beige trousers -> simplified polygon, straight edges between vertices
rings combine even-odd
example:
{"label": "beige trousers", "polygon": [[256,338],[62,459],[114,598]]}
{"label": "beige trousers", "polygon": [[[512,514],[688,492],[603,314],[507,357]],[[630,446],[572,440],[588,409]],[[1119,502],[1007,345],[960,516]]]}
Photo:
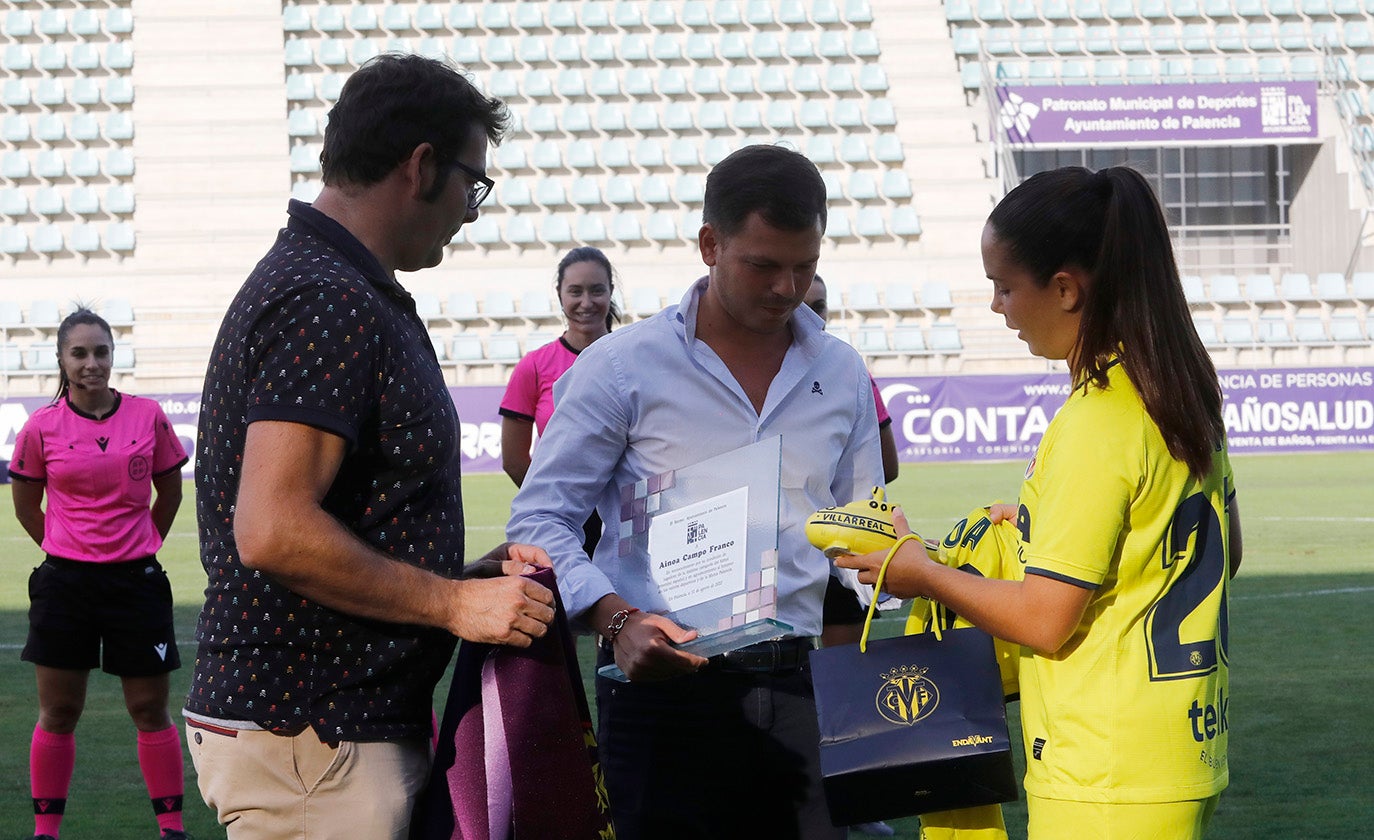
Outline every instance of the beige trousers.
{"label": "beige trousers", "polygon": [[398,742],[340,742],[336,747],[322,742],[311,728],[291,737],[258,730],[234,731],[187,722],[187,742],[203,799],[226,827],[229,840],[406,840],[413,805],[426,780],[431,760],[428,740],[421,738]]}

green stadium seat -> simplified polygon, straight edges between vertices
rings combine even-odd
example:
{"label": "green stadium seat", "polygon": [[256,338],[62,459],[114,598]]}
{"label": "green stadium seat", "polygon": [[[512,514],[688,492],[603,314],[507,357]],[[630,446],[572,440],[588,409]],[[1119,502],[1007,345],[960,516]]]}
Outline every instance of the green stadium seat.
{"label": "green stadium seat", "polygon": [[95,44],[87,42],[83,42],[72,45],[71,60],[71,67],[75,70],[84,72],[98,70],[101,66],[101,55]]}
{"label": "green stadium seat", "polygon": [[1329,323],[1330,331],[1330,339],[1334,342],[1342,344],[1361,345],[1368,341],[1366,334],[1359,321],[1354,315],[1336,315],[1331,318]]}
{"label": "green stadium seat", "polygon": [[633,213],[618,213],[612,216],[610,234],[615,241],[630,244],[645,241],[639,219]]}
{"label": "green stadium seat", "polygon": [[603,243],[609,240],[604,220],[600,214],[579,215],[575,222],[575,232],[577,240],[584,243]]}
{"label": "green stadium seat", "polygon": [[[106,48],[104,65],[111,70],[127,70],[133,67],[134,58],[132,45],[127,42],[123,41],[113,41]],[[112,13],[117,10],[111,10]]]}
{"label": "green stadium seat", "polygon": [[758,84],[758,90],[769,97],[790,93],[789,83],[789,70],[776,65],[769,65],[764,67],[759,71]]}
{"label": "green stadium seat", "polygon": [[9,70],[13,73],[25,73],[25,71],[33,69],[33,55],[24,44],[11,44],[4,48],[4,69]]}
{"label": "green stadium seat", "polygon": [[33,208],[36,213],[43,216],[59,216],[66,212],[66,202],[61,191],[57,188],[52,186],[46,186],[37,190],[34,196]]}
{"label": "green stadium seat", "polygon": [[725,32],[718,40],[718,51],[721,59],[729,62],[749,60],[750,56],[747,42],[742,34],[738,32]]}
{"label": "green stadium seat", "polygon": [[1247,48],[1255,52],[1268,52],[1276,50],[1278,46],[1276,29],[1272,23],[1266,22],[1253,22],[1246,25],[1245,30],[1245,41]]}
{"label": "green stadium seat", "polygon": [[881,209],[876,207],[863,207],[857,211],[854,230],[858,235],[867,238],[882,238],[887,236],[886,224]]}
{"label": "green stadium seat", "polygon": [[0,253],[13,256],[26,253],[29,249],[28,237],[22,229],[16,226],[0,226]]}
{"label": "green stadium seat", "polygon": [[985,23],[998,23],[1007,20],[1007,12],[1003,0],[978,0],[975,9],[975,14],[978,20]]}
{"label": "green stadium seat", "polygon": [[131,104],[134,100],[134,87],[131,79],[126,76],[116,76],[108,79],[105,86],[104,97],[107,104],[114,105],[124,105]]}
{"label": "green stadium seat", "polygon": [[880,49],[876,33],[871,30],[866,29],[854,32],[851,37],[850,44],[850,51],[855,57],[863,59],[877,59],[880,55]]}
{"label": "green stadium seat", "polygon": [[507,242],[520,246],[527,246],[537,244],[538,237],[531,217],[518,215],[505,220],[503,239]]}
{"label": "green stadium seat", "polygon": [[[843,59],[849,57],[848,44],[842,32],[831,30],[820,32],[817,43],[819,53],[823,58],[832,59]],[[960,32],[972,32],[966,29],[957,29],[955,33],[956,43]]]}
{"label": "green stadium seat", "polygon": [[21,189],[13,187],[6,187],[0,190],[0,215],[12,218],[19,218],[27,215],[29,210],[29,203],[26,193]]}
{"label": "green stadium seat", "polygon": [[[562,208],[568,205],[567,197],[562,182],[557,180],[544,178],[537,181],[534,199],[541,206],[553,208]],[[522,204],[529,205],[528,192],[526,189],[526,199]],[[558,151],[555,146],[554,153]],[[519,206],[510,204],[506,206]]]}
{"label": "green stadium seat", "polygon": [[41,34],[54,38],[60,38],[68,33],[68,27],[65,13],[60,8],[43,8],[39,15],[37,28]]}
{"label": "green stadium seat", "polygon": [[[1256,79],[1258,72],[1255,57],[1247,55],[1243,56],[1228,56],[1225,61],[1225,67],[1223,75],[1228,81],[1244,81]],[[1215,63],[1213,59],[1205,59],[1204,61]],[[1201,78],[1203,74],[1195,73]]]}
{"label": "green stadium seat", "polygon": [[464,364],[472,364],[481,362],[484,357],[484,353],[480,336],[473,334],[462,334],[454,336],[448,356],[449,360]]}
{"label": "green stadium seat", "polygon": [[517,2],[514,6],[513,22],[517,28],[527,31],[534,31],[542,29],[545,25],[543,9],[543,4],[532,2]]}
{"label": "green stadium seat", "polygon": [[[702,154],[703,163],[708,167],[716,165],[727,157],[735,149],[732,141],[722,137],[712,137],[707,140],[703,147]],[[818,164],[822,162],[819,158],[808,152],[807,156],[814,162]],[[809,139],[808,150],[812,147]],[[812,140],[817,139],[813,136]]]}
{"label": "green stadium seat", "polygon": [[888,337],[885,329],[881,327],[864,326],[857,329],[852,335],[854,348],[864,354],[882,353],[889,351]]}
{"label": "green stadium seat", "polygon": [[698,144],[694,139],[686,137],[679,137],[671,140],[669,145],[668,156],[670,163],[675,167],[688,170],[697,168],[701,166],[701,162]]}
{"label": "green stadium seat", "polygon": [[825,233],[827,238],[841,240],[854,238],[855,234],[848,214],[841,210],[831,210],[828,214],[827,227]]}
{"label": "green stadium seat", "polygon": [[308,41],[291,38],[286,41],[284,47],[284,64],[288,67],[307,67],[314,64],[314,54]]}
{"label": "green stadium seat", "polygon": [[411,17],[409,8],[403,5],[396,4],[383,7],[383,14],[380,21],[381,27],[388,31],[395,33],[405,32],[411,30]]}
{"label": "green stadium seat", "polygon": [[319,148],[312,145],[293,145],[289,155],[289,166],[292,173],[308,174],[320,172],[319,153]]}
{"label": "green stadium seat", "polygon": [[102,204],[106,212],[112,215],[128,215],[133,213],[136,205],[135,197],[132,187],[126,184],[113,184],[107,188]]}
{"label": "green stadium seat", "polygon": [[602,98],[612,98],[621,96],[621,89],[619,77],[615,70],[607,68],[602,68],[594,71],[591,77],[590,90],[594,96]]}
{"label": "green stadium seat", "polygon": [[38,177],[51,180],[61,179],[66,176],[66,160],[60,151],[53,149],[47,149],[39,152],[35,161],[34,172]]}
{"label": "green stadium seat", "polygon": [[904,205],[892,209],[892,235],[897,236],[903,236],[903,238],[914,238],[921,235],[921,222],[916,215],[916,209]]}
{"label": "green stadium seat", "polygon": [[3,91],[3,104],[9,107],[20,108],[27,106],[32,100],[31,92],[22,78],[12,78],[4,80]]}
{"label": "green stadium seat", "polygon": [[628,143],[622,138],[617,137],[601,143],[599,157],[603,165],[609,168],[619,170],[633,168],[633,163]]}
{"label": "green stadium seat", "polygon": [[1193,319],[1195,330],[1204,347],[1211,348],[1222,346],[1224,342],[1218,332],[1215,322],[1210,316],[1202,315],[1194,315]]}
{"label": "green stadium seat", "polygon": [[963,348],[961,337],[957,325],[944,323],[936,323],[929,328],[929,345],[931,350],[938,353],[951,354],[961,352]]}
{"label": "green stadium seat", "polygon": [[891,349],[896,352],[907,354],[918,354],[926,352],[926,346],[923,333],[919,326],[899,324],[893,328],[891,335]]}
{"label": "green stadium seat", "polygon": [[73,252],[80,254],[89,254],[101,251],[101,242],[98,229],[95,224],[85,223],[78,223],[72,226],[70,236],[70,245]]}
{"label": "green stadium seat", "polygon": [[282,9],[282,28],[284,32],[308,32],[311,28],[311,20],[307,9],[294,3],[289,3]]}
{"label": "green stadium seat", "polygon": [[76,178],[89,179],[99,177],[102,168],[100,156],[92,149],[81,148],[73,150],[69,167],[70,174]]}
{"label": "green stadium seat", "polygon": [[1120,21],[1128,21],[1136,19],[1136,12],[1134,4],[1131,0],[1106,0],[1104,10],[1108,18],[1114,19]]}
{"label": "green stadium seat", "polygon": [[345,32],[345,17],[342,9],[337,6],[323,5],[317,8],[314,27],[316,31],[332,35],[338,33]]}
{"label": "green stadium seat", "polygon": [[1183,26],[1180,33],[1180,42],[1182,49],[1185,53],[1210,53],[1212,48],[1211,29],[1205,24],[1190,23]]}
{"label": "green stadium seat", "polygon": [[565,64],[574,64],[582,61],[581,41],[575,36],[569,35],[560,35],[553,40],[552,55],[554,61]]}
{"label": "green stadium seat", "polygon": [[308,203],[312,203],[318,198],[323,186],[320,181],[312,179],[293,181],[290,195],[291,193],[291,198]]}

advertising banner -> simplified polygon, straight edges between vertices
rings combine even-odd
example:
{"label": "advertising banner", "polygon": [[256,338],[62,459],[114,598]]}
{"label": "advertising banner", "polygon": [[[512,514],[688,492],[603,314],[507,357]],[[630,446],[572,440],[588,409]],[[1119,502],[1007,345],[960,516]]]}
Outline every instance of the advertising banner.
{"label": "advertising banner", "polygon": [[1035,86],[999,86],[996,90],[999,103],[999,122],[1007,140],[1013,147],[1033,148],[1141,145],[1162,146],[1253,143],[1266,144],[1313,142],[1317,137],[1317,82],[1226,82],[1228,83]]}
{"label": "advertising banner", "polygon": [[[905,462],[1022,460],[1031,457],[1048,423],[1070,393],[1067,375],[1048,373],[935,377],[879,377],[879,387],[890,414],[900,459]],[[1374,449],[1374,367],[1335,367],[1227,370],[1219,373],[1225,399],[1223,409],[1232,453],[1323,452]],[[501,472],[500,402],[505,389],[500,386],[475,386],[450,389],[462,423],[461,448],[465,473]],[[17,434],[31,412],[51,401],[49,397],[11,398],[0,403],[0,468],[9,464]],[[189,454],[194,451],[199,405],[199,394],[149,395],[160,403]],[[184,469],[190,478],[195,458]]]}
{"label": "advertising banner", "polygon": [[[890,414],[901,461],[955,461],[1018,460],[1031,457],[1048,423],[1070,393],[1067,374],[879,378],[880,389]],[[1374,450],[1374,367],[1332,367],[1328,368],[1231,370],[1218,372],[1224,395],[1223,412],[1232,453]]]}

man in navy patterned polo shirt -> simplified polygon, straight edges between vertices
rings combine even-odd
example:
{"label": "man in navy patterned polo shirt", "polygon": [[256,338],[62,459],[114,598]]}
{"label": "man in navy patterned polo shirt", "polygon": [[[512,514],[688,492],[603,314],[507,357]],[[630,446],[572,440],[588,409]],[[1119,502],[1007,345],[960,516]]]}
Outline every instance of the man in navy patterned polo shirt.
{"label": "man in navy patterned polo shirt", "polygon": [[459,474],[459,423],[424,324],[393,273],[436,266],[457,229],[474,220],[493,183],[484,173],[488,142],[500,142],[508,117],[502,102],[485,97],[452,67],[420,57],[386,55],[367,63],[349,79],[329,117],[322,160],[325,187],[313,205],[291,201],[287,226],[229,305],[206,374],[197,447],[197,506],[202,561],[209,579],[197,630],[198,652],[186,709],[188,740],[204,797],[234,840],[293,837],[402,838],[428,766],[433,689],[450,659],[457,639],[523,646],[545,633],[554,613],[549,590],[518,575],[549,560],[539,548],[506,543],[484,557],[494,576],[459,580],[465,550]]}

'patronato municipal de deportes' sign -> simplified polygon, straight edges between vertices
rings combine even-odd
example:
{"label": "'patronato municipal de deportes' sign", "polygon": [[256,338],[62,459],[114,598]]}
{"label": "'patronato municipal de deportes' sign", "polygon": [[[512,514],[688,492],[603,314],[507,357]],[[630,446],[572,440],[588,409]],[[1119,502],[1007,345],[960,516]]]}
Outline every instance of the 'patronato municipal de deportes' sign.
{"label": "'patronato municipal de deportes' sign", "polygon": [[998,86],[1000,128],[1011,146],[1029,148],[1141,145],[1272,144],[1314,141],[1317,137],[1317,85],[1316,81],[1183,84],[1078,85],[1070,86]]}

